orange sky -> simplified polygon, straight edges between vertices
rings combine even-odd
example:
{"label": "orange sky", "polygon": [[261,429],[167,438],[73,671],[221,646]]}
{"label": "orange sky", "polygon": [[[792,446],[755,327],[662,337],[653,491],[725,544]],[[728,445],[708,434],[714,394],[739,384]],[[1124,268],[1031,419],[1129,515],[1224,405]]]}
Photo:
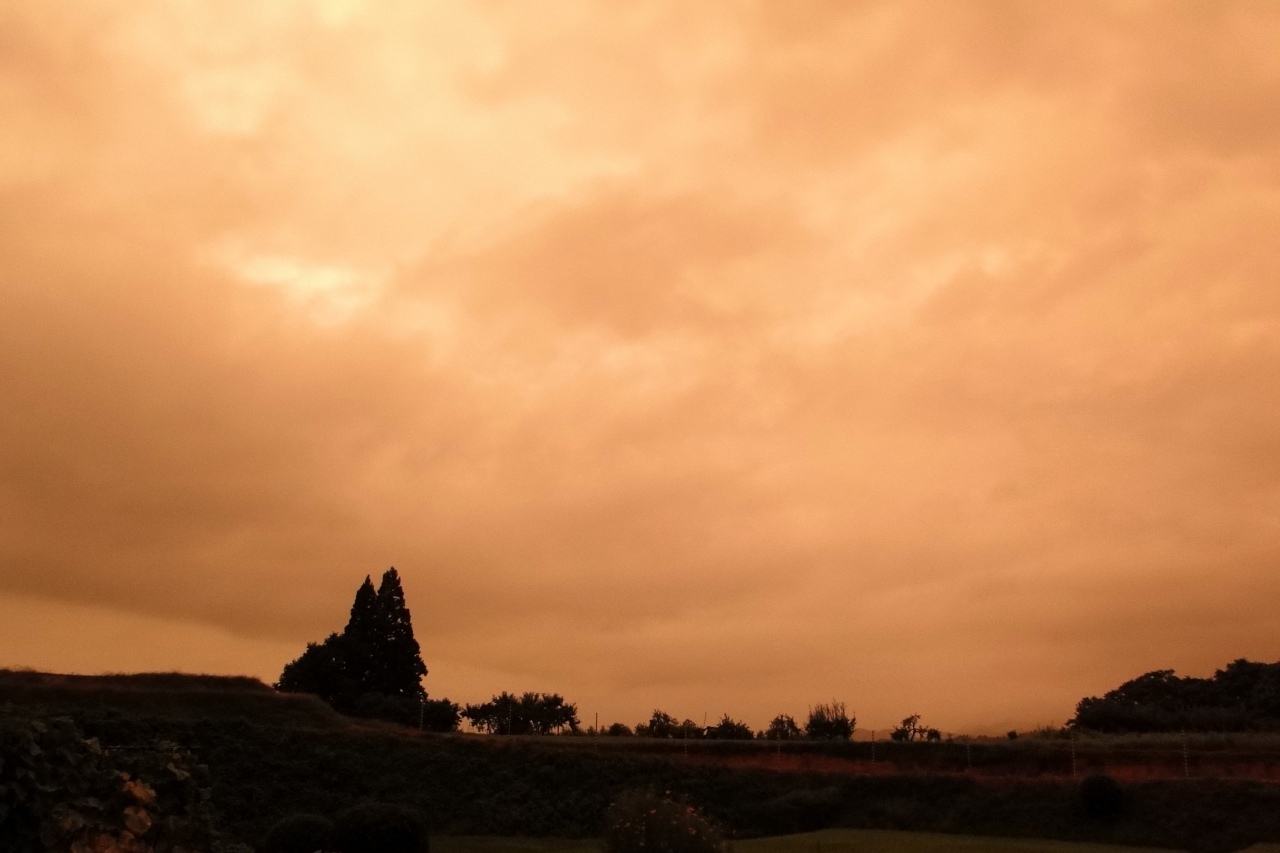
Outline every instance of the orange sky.
{"label": "orange sky", "polygon": [[655,707],[697,719],[727,711],[754,724],[835,696],[870,730],[915,712],[948,731],[1065,721],[1078,698],[1155,667],[1202,675],[1233,658],[1280,659],[1280,7],[1273,2],[519,3],[9,0],[0,15],[0,664],[87,672],[176,668],[275,676],[304,643],[342,626],[358,581],[393,564],[402,571],[434,694],[474,702],[502,689],[562,691],[590,719],[637,721]]}

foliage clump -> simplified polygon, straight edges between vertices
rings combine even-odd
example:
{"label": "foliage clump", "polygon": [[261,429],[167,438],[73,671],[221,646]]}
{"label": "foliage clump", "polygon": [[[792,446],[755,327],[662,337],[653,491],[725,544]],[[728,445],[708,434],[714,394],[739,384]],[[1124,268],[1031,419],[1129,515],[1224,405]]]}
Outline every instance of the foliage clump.
{"label": "foliage clump", "polygon": [[197,848],[208,849],[214,837],[208,787],[202,786],[203,772],[186,752],[168,743],[119,757],[93,739],[86,739],[72,721],[64,718],[42,719],[6,715],[0,719],[0,850],[84,853],[176,853]]}
{"label": "foliage clump", "polygon": [[333,822],[321,816],[312,814],[293,814],[279,820],[269,831],[259,849],[259,853],[326,853],[334,849],[331,841],[333,833]]}
{"label": "foliage clump", "polygon": [[428,673],[414,631],[398,571],[393,567],[384,573],[377,590],[368,576],[357,592],[343,633],[332,633],[322,643],[309,643],[300,657],[286,665],[276,686],[280,691],[314,694],[342,713],[386,720],[437,731],[455,731],[460,720],[458,706],[447,700],[430,700],[420,682]]}
{"label": "foliage clump", "polygon": [[778,714],[761,733],[761,738],[768,740],[796,740],[802,736],[802,731],[793,717],[787,714]]}
{"label": "foliage clump", "polygon": [[690,719],[679,721],[673,716],[660,710],[655,710],[648,721],[637,724],[634,731],[637,736],[642,737],[666,739],[695,739],[702,738],[705,734],[702,727]]}
{"label": "foliage clump", "polygon": [[1101,820],[1108,820],[1117,817],[1124,809],[1126,802],[1125,791],[1117,781],[1104,774],[1093,774],[1082,780],[1078,789],[1078,798],[1083,811],[1088,817]]}
{"label": "foliage clump", "polygon": [[890,732],[890,740],[902,742],[913,742],[919,740],[936,742],[941,740],[941,732],[935,728],[928,727],[921,723],[921,718],[919,714],[913,714],[903,719],[901,723]]}
{"label": "foliage clump", "polygon": [[1077,705],[1075,718],[1067,725],[1103,732],[1255,731],[1280,729],[1280,662],[1268,664],[1240,659],[1215,672],[1211,678],[1178,677],[1173,670],[1152,671],[1131,680],[1099,697],[1085,697]]}
{"label": "foliage clump", "polygon": [[751,728],[745,723],[733,719],[726,713],[716,725],[708,727],[705,731],[705,737],[710,739],[731,740],[749,740],[753,738],[754,734]]}
{"label": "foliage clump", "polygon": [[820,703],[811,708],[804,729],[807,738],[820,740],[851,740],[856,724],[856,718],[848,714],[844,702],[833,701],[829,703]]}
{"label": "foliage clump", "polygon": [[334,849],[340,853],[429,853],[429,836],[425,824],[414,812],[396,805],[384,803],[366,803],[348,809],[339,815],[334,824],[332,838]]}
{"label": "foliage clump", "polygon": [[604,853],[723,853],[725,846],[721,832],[691,806],[652,791],[632,791],[623,794],[611,805],[606,814],[603,838]]}
{"label": "foliage clump", "polygon": [[498,735],[546,735],[567,729],[575,734],[580,730],[576,704],[568,703],[560,694],[543,694],[527,692],[518,697],[505,691],[485,703],[467,705],[461,714],[478,730]]}

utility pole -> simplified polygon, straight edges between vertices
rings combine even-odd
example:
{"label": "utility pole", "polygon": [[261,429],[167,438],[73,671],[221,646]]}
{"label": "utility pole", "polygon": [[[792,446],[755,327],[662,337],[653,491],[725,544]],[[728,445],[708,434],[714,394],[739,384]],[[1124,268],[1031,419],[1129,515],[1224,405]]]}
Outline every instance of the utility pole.
{"label": "utility pole", "polygon": [[871,730],[871,737],[870,758],[871,762],[875,762],[875,730]]}
{"label": "utility pole", "polygon": [[1184,778],[1189,778],[1189,753],[1187,733],[1183,729],[1182,736],[1182,753],[1184,769]]}
{"label": "utility pole", "polygon": [[424,726],[425,706],[425,697],[420,696],[419,731],[423,730]]}

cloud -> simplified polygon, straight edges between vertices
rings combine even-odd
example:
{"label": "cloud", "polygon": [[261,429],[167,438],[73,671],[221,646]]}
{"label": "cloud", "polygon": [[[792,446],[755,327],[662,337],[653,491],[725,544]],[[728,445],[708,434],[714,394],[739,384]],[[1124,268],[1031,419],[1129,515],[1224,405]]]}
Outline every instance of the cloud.
{"label": "cloud", "polygon": [[247,669],[272,679],[292,649],[339,626],[358,580],[393,563],[402,570],[431,670],[430,691],[472,701],[500,689],[556,689],[611,718],[726,710],[755,722],[838,695],[873,729],[916,710],[945,728],[1064,720],[1076,698],[1156,666],[1202,672],[1240,655],[1271,658],[1280,471],[1276,418],[1280,178],[1273,153],[1276,13],[1264,3],[1186,10],[1152,5],[1043,7],[998,3],[574,6],[549,15],[514,7],[280,3],[7,8],[0,146],[0,607],[29,611],[27,651],[58,635],[48,654],[2,661],[81,670],[144,665],[116,636],[210,637],[207,656],[176,640],[146,666]]}

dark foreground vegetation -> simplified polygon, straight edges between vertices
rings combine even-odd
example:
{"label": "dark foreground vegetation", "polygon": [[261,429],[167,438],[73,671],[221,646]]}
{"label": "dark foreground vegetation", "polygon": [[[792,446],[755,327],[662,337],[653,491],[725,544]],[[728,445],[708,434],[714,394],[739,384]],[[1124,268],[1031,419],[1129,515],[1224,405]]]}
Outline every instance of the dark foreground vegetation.
{"label": "dark foreground vegetation", "polygon": [[[283,695],[253,680],[181,676],[57,677],[28,673],[0,673],[0,697],[10,729],[65,716],[75,728],[75,739],[95,738],[111,761],[134,761],[169,750],[188,756],[192,775],[209,794],[209,813],[223,840],[259,844],[273,826],[291,814],[337,815],[365,803],[386,803],[406,809],[438,834],[599,837],[609,806],[626,790],[659,790],[696,805],[730,836],[743,837],[843,826],[1094,840],[1208,851],[1235,851],[1257,841],[1280,841],[1280,786],[1259,782],[1198,779],[1095,785],[1092,795],[1071,777],[988,781],[958,773],[929,772],[868,775],[781,772],[684,759],[682,752],[644,753],[641,738],[510,738],[433,734],[344,718],[312,697]],[[893,743],[900,750],[955,751],[957,744]],[[789,749],[792,745],[725,742],[703,747]],[[120,800],[107,820],[123,821],[128,801]],[[867,744],[829,743],[825,749],[862,748]],[[1024,750],[1023,740],[989,748]],[[799,742],[795,747],[824,748],[822,743]],[[179,817],[191,809],[174,801]],[[626,749],[598,748],[608,742]]]}

